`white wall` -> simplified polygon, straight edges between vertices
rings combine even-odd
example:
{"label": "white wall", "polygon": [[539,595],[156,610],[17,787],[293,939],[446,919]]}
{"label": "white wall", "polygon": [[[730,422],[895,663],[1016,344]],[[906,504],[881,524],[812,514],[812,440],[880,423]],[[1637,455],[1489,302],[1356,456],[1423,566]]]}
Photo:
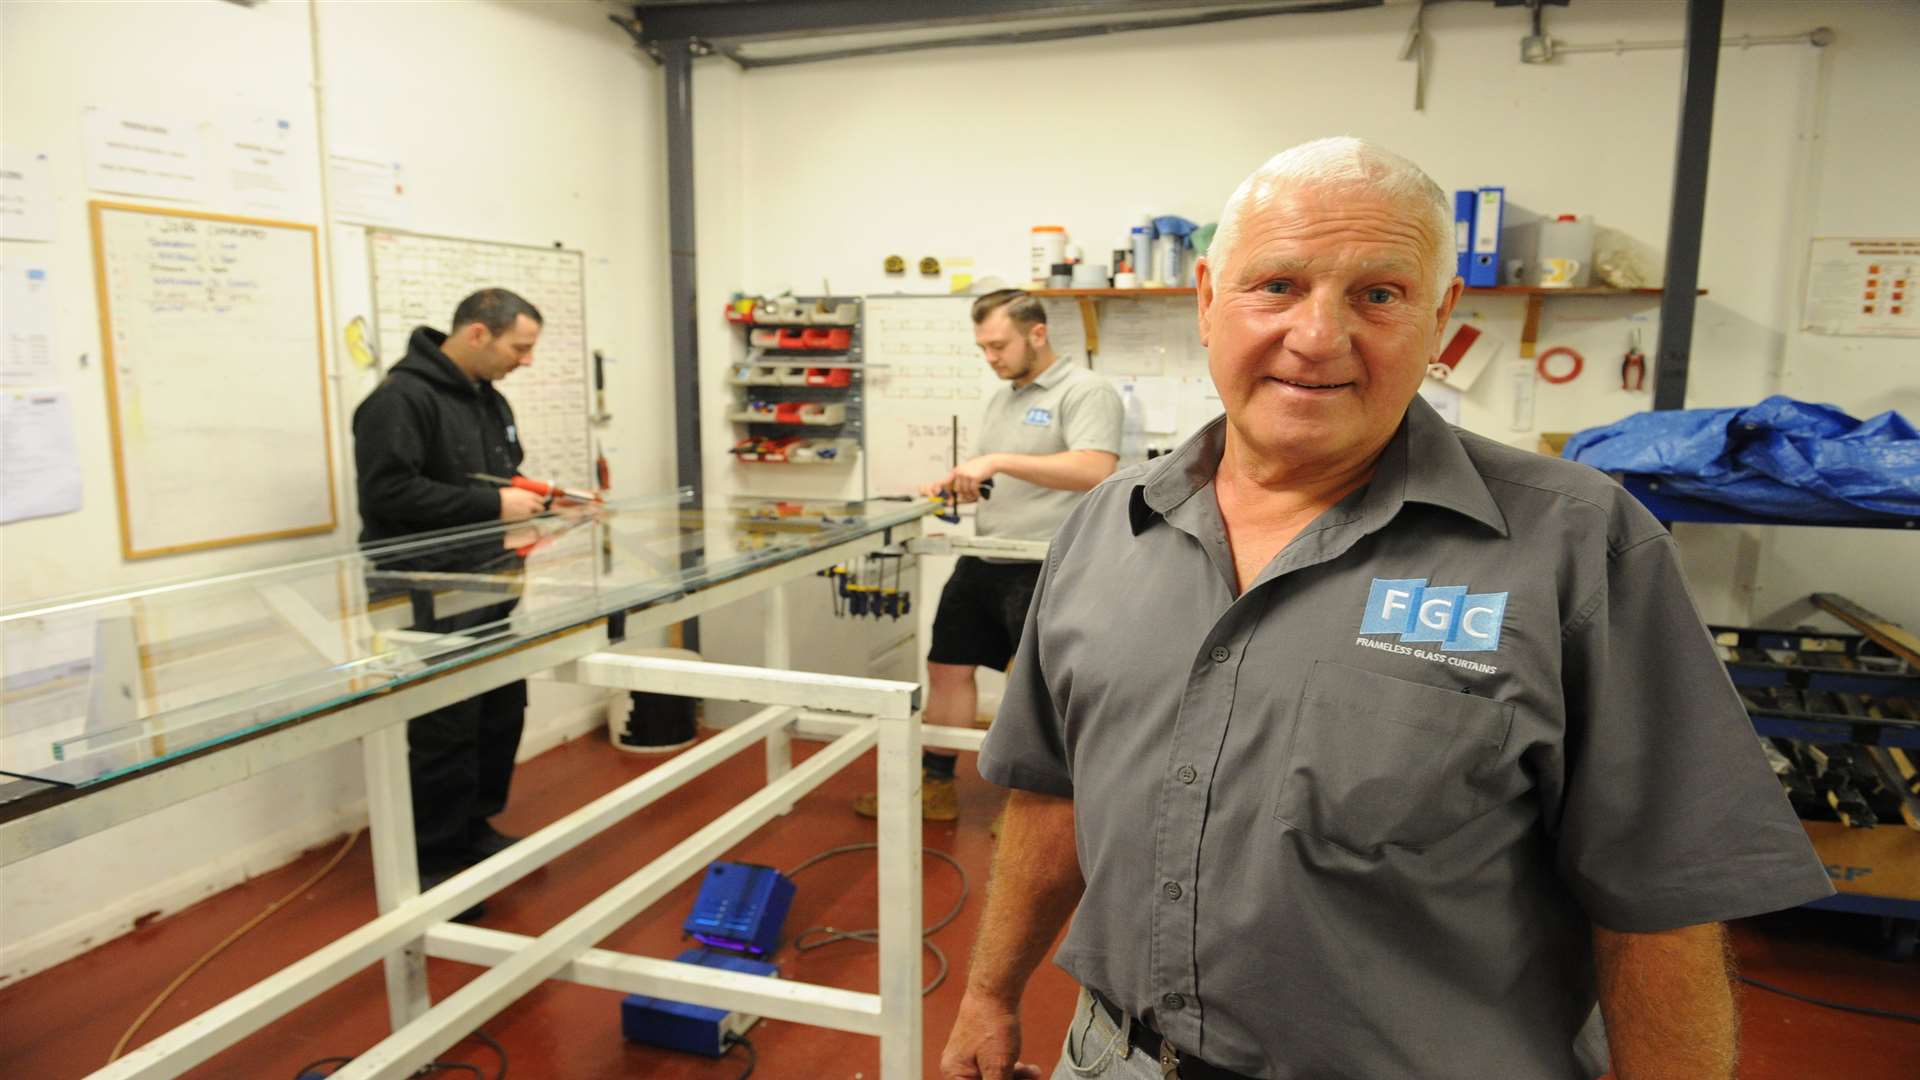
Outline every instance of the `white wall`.
{"label": "white wall", "polygon": [[[1806,179],[1799,226],[1792,234],[1792,272],[1803,271],[1807,239],[1817,236],[1920,236],[1920,201],[1914,197],[1912,178],[1920,174],[1920,139],[1914,136],[1914,118],[1920,115],[1920,80],[1912,66],[1920,45],[1920,4],[1869,4],[1849,13],[1844,35],[1831,49],[1804,135],[1818,146]],[[1760,547],[1754,616],[1771,624],[1802,621],[1799,601],[1814,591],[1838,592],[1913,630],[1920,630],[1920,542],[1910,534],[1822,529],[1768,529]],[[1836,403],[1862,419],[1890,408],[1912,420],[1920,420],[1920,340],[1825,337],[1798,331],[1797,278],[1793,306],[1787,312],[1779,392],[1801,399]]]}
{"label": "white wall", "polygon": [[[1518,63],[1525,12],[1463,4],[1430,7],[1425,22],[1434,43],[1425,112],[1412,110],[1414,65],[1397,59],[1412,14],[1408,8],[1288,16],[1034,45],[930,51],[747,72],[741,79],[747,240],[737,280],[757,291],[805,290],[825,276],[840,290],[884,292],[921,289],[917,279],[883,275],[886,254],[974,257],[977,273],[1024,281],[1029,226],[1060,223],[1102,263],[1140,212],[1175,213],[1206,223],[1241,177],[1271,153],[1305,139],[1342,132],[1372,137],[1420,162],[1445,188],[1505,184],[1511,202],[1536,211],[1588,213],[1658,253],[1665,248],[1680,90],[1679,50],[1567,55],[1547,66]],[[1919,373],[1910,347],[1793,335],[1808,218],[1797,207],[1807,168],[1827,176],[1814,219],[1820,229],[1913,235],[1913,202],[1895,186],[1912,172],[1913,141],[1892,137],[1909,126],[1916,86],[1907,60],[1920,38],[1913,6],[1864,2],[1734,2],[1726,16],[1726,35],[1793,33],[1827,24],[1840,35],[1825,57],[1808,45],[1722,50],[1704,240],[1688,405],[1748,404],[1775,390],[1777,368],[1821,367],[1812,382],[1787,381],[1780,389],[1864,411],[1896,404],[1887,386],[1904,384],[1910,417]],[[1639,326],[1649,354],[1658,335],[1655,301],[1565,298],[1548,301],[1540,346],[1571,344],[1587,357],[1586,374],[1567,386],[1539,385],[1533,430],[1510,430],[1511,383],[1491,370],[1464,400],[1466,426],[1528,448],[1539,431],[1567,431],[1612,421],[1651,403],[1616,386],[1629,326]],[[1710,619],[1744,621],[1753,613],[1751,570],[1814,534],[1779,542],[1745,529],[1681,530],[1695,591]],[[1683,4],[1624,0],[1548,9],[1547,30],[1562,41],[1678,40],[1685,29]],[[1524,308],[1518,299],[1473,297],[1462,305],[1514,346]],[[1823,63],[1837,73],[1820,114],[1827,138],[1806,133]],[[1920,603],[1909,591],[1884,613],[1920,626]],[[1856,552],[1875,545],[1852,534],[1825,542]],[[1852,364],[1860,379],[1833,379],[1834,364]],[[818,142],[796,139],[796,131],[832,132]],[[702,176],[733,164],[701,159]]]}
{"label": "white wall", "polygon": [[[0,528],[0,604],[13,605],[77,591],[263,566],[350,547],[359,524],[351,502],[350,446],[340,438],[341,526],[333,535],[130,563],[119,559],[90,258],[79,121],[86,104],[135,108],[217,120],[229,106],[284,114],[302,135],[302,184],[294,220],[321,223],[314,82],[322,83],[331,145],[389,152],[404,163],[414,230],[502,242],[564,245],[587,253],[589,343],[617,361],[607,372],[615,420],[602,434],[618,492],[655,493],[672,485],[672,377],[668,326],[661,81],[657,70],[606,17],[609,6],[592,2],[324,3],[319,7],[321,70],[316,81],[307,3],[275,0],[254,7],[197,0],[184,3],[0,4],[0,131],[8,144],[51,153],[60,229],[53,244],[5,243],[6,255],[45,259],[55,282],[59,355],[74,399],[87,507],[80,513]],[[347,748],[236,786],[0,871],[0,983],[122,932],[142,913],[168,911],[275,865],[365,819],[357,750]],[[599,723],[602,697],[578,688],[535,683],[523,757]],[[337,349],[339,327],[368,305],[357,227],[339,226],[329,350]],[[340,423],[371,387],[371,378],[330,355]]]}

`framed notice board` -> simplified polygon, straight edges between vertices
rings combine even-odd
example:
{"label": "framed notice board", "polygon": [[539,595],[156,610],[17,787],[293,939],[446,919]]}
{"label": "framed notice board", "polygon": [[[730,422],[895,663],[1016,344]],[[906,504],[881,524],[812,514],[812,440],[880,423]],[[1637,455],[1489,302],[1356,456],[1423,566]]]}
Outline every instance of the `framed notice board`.
{"label": "framed notice board", "polygon": [[318,235],[313,225],[97,201],[90,203],[94,262],[123,556],[134,559],[332,531],[337,525],[324,355]]}
{"label": "framed notice board", "polygon": [[521,295],[541,311],[544,320],[532,364],[495,384],[512,407],[526,457],[521,473],[582,490],[594,488],[594,452],[589,433],[589,354],[585,321],[584,253],[577,250],[502,243],[370,228],[367,235],[378,347],[383,364],[390,366],[404,358],[412,331],[423,324],[444,332],[459,301],[479,288],[502,287]]}

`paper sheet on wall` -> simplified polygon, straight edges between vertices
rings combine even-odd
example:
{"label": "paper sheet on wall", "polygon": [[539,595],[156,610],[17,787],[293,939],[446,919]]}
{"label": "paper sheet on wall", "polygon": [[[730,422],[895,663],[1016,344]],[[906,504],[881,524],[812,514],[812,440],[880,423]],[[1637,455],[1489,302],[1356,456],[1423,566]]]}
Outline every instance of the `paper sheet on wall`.
{"label": "paper sheet on wall", "polygon": [[1442,418],[1452,425],[1458,426],[1461,422],[1461,391],[1453,386],[1427,379],[1423,381],[1418,393],[1429,403]]}
{"label": "paper sheet on wall", "polygon": [[59,381],[54,356],[52,294],[44,266],[18,258],[0,260],[0,375],[0,386],[45,386]]}
{"label": "paper sheet on wall", "polygon": [[180,118],[130,112],[106,107],[89,107],[83,111],[87,186],[100,191],[200,202],[205,197],[206,155],[203,136],[197,124]]}
{"label": "paper sheet on wall", "polygon": [[1066,298],[1042,298],[1042,303],[1047,313],[1049,342],[1057,354],[1072,357],[1083,363],[1087,363],[1087,347],[1083,316],[1078,301]]}
{"label": "paper sheet on wall", "polygon": [[0,391],[0,523],[73,512],[81,508],[81,476],[74,435],[70,397],[64,389],[23,391]]}
{"label": "paper sheet on wall", "polygon": [[365,151],[334,149],[328,155],[330,195],[337,220],[377,225],[406,226],[410,219],[410,207],[405,196],[404,169],[399,162]]}
{"label": "paper sheet on wall", "polygon": [[1810,247],[1803,329],[1810,332],[1837,336],[1920,337],[1920,238],[1814,238]]}
{"label": "paper sheet on wall", "polygon": [[54,237],[54,211],[48,154],[11,146],[0,146],[0,240],[51,241]]}
{"label": "paper sheet on wall", "polygon": [[[1163,306],[1153,302],[1128,299],[1111,299],[1101,305],[1099,330],[1100,346],[1096,364],[1097,370],[1106,375],[1158,376],[1166,372],[1169,347],[1168,320]],[[1182,340],[1180,347],[1184,357],[1185,345]]]}
{"label": "paper sheet on wall", "polygon": [[221,139],[228,184],[236,201],[243,206],[286,212],[295,211],[297,198],[302,188],[300,160],[293,122],[285,117],[240,114],[230,119]]}
{"label": "paper sheet on wall", "polygon": [[1172,435],[1178,430],[1181,381],[1177,379],[1161,377],[1141,377],[1132,381],[1134,394],[1142,407],[1142,432],[1153,435]]}

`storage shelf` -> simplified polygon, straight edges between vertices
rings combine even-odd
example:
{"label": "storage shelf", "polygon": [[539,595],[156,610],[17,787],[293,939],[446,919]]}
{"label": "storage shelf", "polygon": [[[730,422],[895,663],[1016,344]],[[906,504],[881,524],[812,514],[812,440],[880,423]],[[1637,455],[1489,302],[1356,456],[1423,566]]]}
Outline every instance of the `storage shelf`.
{"label": "storage shelf", "polygon": [[737,423],[762,424],[789,427],[842,427],[848,422],[844,419],[832,421],[783,421],[767,416],[743,412],[729,412],[728,417],[729,421]]}
{"label": "storage shelf", "polygon": [[1120,298],[1144,296],[1193,296],[1197,290],[1192,287],[1140,287],[1136,288],[1078,288],[1056,289],[1030,289],[1028,294],[1039,297],[1072,298]]}
{"label": "storage shelf", "polygon": [[1879,528],[1920,531],[1920,519],[1891,514],[1877,515],[1862,510],[1859,517],[1842,521],[1807,520],[1751,513],[1705,501],[1666,493],[1659,478],[1628,473],[1617,478],[1625,489],[1632,494],[1658,519],[1669,522],[1846,528]]}
{"label": "storage shelf", "polygon": [[[1550,296],[1613,297],[1635,296],[1655,298],[1664,294],[1664,288],[1616,288],[1604,286],[1567,287],[1561,288],[1541,286],[1466,287],[1465,296],[1512,296],[1525,298],[1526,310],[1519,350],[1521,358],[1534,358],[1541,314],[1545,299]],[[1036,289],[1028,290],[1033,296],[1076,299],[1080,303],[1089,351],[1098,353],[1098,317],[1095,308],[1097,300],[1150,296],[1194,296],[1197,290],[1191,287],[1145,287],[1129,289],[1102,288]],[[1696,295],[1707,295],[1708,289],[1698,289]]]}
{"label": "storage shelf", "polygon": [[746,457],[736,454],[731,455],[737,464],[748,465],[811,467],[828,467],[855,464],[858,459],[857,452],[849,452],[845,456],[826,460],[779,460],[773,461]]}

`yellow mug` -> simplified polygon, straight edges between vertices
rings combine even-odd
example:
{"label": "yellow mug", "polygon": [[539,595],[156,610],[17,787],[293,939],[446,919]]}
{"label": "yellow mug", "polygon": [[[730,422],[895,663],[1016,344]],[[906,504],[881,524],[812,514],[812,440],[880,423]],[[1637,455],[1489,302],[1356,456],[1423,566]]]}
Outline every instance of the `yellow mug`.
{"label": "yellow mug", "polygon": [[1541,259],[1541,287],[1562,288],[1573,286],[1576,280],[1582,265],[1580,259],[1556,258]]}

